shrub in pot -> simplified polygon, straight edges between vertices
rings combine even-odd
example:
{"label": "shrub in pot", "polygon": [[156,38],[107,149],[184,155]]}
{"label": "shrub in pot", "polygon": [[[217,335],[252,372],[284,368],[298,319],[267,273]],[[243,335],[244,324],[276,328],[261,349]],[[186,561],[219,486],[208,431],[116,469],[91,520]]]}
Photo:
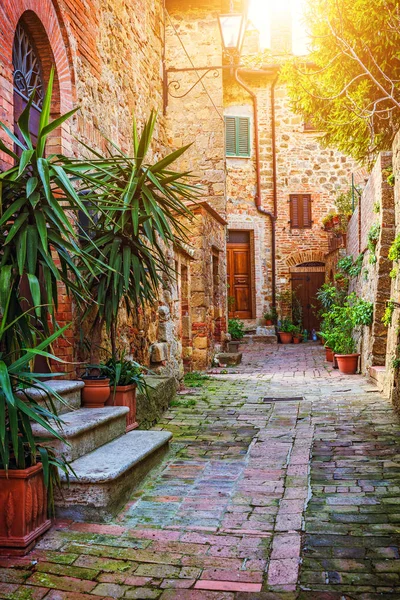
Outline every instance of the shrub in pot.
{"label": "shrub in pot", "polygon": [[302,342],[303,336],[301,332],[301,326],[299,325],[293,325],[293,332],[292,330],[293,338],[293,343],[298,344]]}
{"label": "shrub in pot", "polygon": [[287,344],[292,343],[293,337],[293,332],[295,328],[295,327],[291,321],[291,320],[286,318],[282,320],[280,327],[278,332],[280,340],[282,344]]}
{"label": "shrub in pot", "polygon": [[356,350],[356,345],[352,337],[342,333],[342,334],[338,336],[334,349],[339,371],[344,374],[355,374],[358,368],[358,363],[360,354],[355,352]]}
{"label": "shrub in pot", "polygon": [[136,395],[137,391],[147,393],[147,386],[143,376],[143,367],[135,361],[125,359],[123,353],[119,358],[111,357],[102,367],[102,372],[109,377],[111,388],[111,394],[106,405],[117,406],[126,406],[130,409],[127,415],[126,432],[130,431],[138,427],[136,420]]}
{"label": "shrub in pot", "polygon": [[[32,423],[36,423],[43,427],[54,438],[64,441],[57,426],[63,423],[55,411],[52,395],[62,402],[64,400],[41,379],[49,374],[35,374],[30,369],[38,355],[57,361],[55,356],[45,351],[65,330],[65,327],[31,348],[19,349],[17,338],[12,352],[0,352],[0,513],[3,517],[0,521],[0,554],[24,555],[31,549],[42,534],[50,528],[54,486],[59,484],[59,468],[68,475],[68,464],[60,458],[56,458],[51,448],[33,435]],[[1,302],[3,310],[0,328],[0,347],[4,348],[5,333],[9,333],[12,326],[6,326],[7,308]],[[29,393],[32,388],[43,391],[43,405]],[[63,375],[54,372],[52,376]]]}
{"label": "shrub in pot", "polygon": [[231,336],[232,341],[228,343],[228,351],[233,352],[237,352],[239,348],[240,341],[244,338],[244,325],[242,321],[236,318],[232,318],[234,319],[229,319],[228,324],[228,332]]}
{"label": "shrub in pot", "polygon": [[277,319],[277,311],[275,307],[272,307],[271,310],[264,313],[263,318],[264,316],[266,326],[272,326],[276,323]]}

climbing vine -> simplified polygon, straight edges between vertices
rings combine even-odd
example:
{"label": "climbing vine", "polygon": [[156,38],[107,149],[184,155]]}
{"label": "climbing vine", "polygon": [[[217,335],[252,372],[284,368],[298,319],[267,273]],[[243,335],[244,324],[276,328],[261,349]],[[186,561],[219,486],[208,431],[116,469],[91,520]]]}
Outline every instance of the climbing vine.
{"label": "climbing vine", "polygon": [[369,261],[371,265],[377,263],[376,251],[376,247],[379,239],[380,229],[380,223],[376,223],[372,225],[368,233],[367,242],[367,246],[370,253]]}
{"label": "climbing vine", "polygon": [[[388,254],[388,258],[394,262],[399,262],[400,260],[400,233],[394,240],[389,250]],[[398,271],[398,267],[393,267],[393,268],[390,273],[390,278],[395,278],[397,275]]]}
{"label": "climbing vine", "polygon": [[388,300],[386,308],[384,314],[382,318],[382,321],[385,326],[388,327],[392,324],[392,319],[395,308],[395,304],[393,300]]}

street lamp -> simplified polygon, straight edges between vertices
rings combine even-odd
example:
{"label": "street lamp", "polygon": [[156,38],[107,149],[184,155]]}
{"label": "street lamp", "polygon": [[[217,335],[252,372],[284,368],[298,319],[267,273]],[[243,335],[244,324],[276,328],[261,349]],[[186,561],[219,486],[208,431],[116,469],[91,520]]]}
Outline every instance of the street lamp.
{"label": "street lamp", "polygon": [[[175,98],[182,98],[188,95],[210,72],[214,77],[218,77],[221,71],[228,69],[232,70],[235,66],[239,67],[240,57],[247,26],[247,19],[246,14],[232,12],[230,13],[218,15],[218,21],[223,49],[223,55],[229,59],[229,64],[201,66],[197,67],[192,63],[192,67],[178,68],[173,67],[167,68],[164,55],[163,62],[163,77],[164,115],[168,104],[168,96]],[[194,72],[197,76],[197,80],[189,89],[184,92],[180,91],[181,86],[178,80],[169,81],[169,74],[183,73],[181,72]]]}
{"label": "street lamp", "polygon": [[226,14],[218,15],[218,19],[220,30],[224,53],[230,56],[234,56],[239,57],[242,49],[246,28],[246,19],[244,14],[240,13],[230,13]]}

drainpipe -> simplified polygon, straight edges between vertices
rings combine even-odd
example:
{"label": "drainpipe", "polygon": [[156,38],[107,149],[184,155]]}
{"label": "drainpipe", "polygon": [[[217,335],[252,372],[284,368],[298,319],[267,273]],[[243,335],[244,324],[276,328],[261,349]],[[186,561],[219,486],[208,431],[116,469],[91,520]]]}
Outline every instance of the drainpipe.
{"label": "drainpipe", "polygon": [[260,158],[259,135],[258,102],[256,93],[239,77],[239,68],[236,68],[234,72],[235,81],[251,96],[253,104],[254,136],[255,144],[256,182],[255,206],[259,213],[269,217],[271,223],[272,245],[272,306],[276,307],[276,231],[277,209],[277,184],[276,151],[275,118],[275,87],[278,80],[278,75],[274,80],[271,87],[271,125],[272,147],[273,188],[273,212],[267,211],[262,205],[261,176],[261,163]]}

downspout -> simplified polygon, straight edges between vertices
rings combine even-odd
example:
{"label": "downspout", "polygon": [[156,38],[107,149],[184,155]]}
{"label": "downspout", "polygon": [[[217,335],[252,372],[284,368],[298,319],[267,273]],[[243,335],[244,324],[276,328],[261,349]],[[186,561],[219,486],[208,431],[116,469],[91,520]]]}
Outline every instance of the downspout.
{"label": "downspout", "polygon": [[261,176],[261,163],[260,158],[259,135],[258,102],[256,93],[239,77],[239,68],[236,68],[234,72],[235,81],[251,96],[253,104],[254,138],[255,144],[256,182],[255,206],[259,213],[269,217],[271,223],[272,251],[272,262],[271,266],[272,284],[272,306],[276,307],[276,231],[277,209],[277,192],[276,185],[277,179],[276,156],[275,123],[275,98],[274,93],[276,84],[278,80],[278,76],[274,79],[271,89],[271,124],[272,146],[273,189],[273,212],[267,211],[262,205]]}

